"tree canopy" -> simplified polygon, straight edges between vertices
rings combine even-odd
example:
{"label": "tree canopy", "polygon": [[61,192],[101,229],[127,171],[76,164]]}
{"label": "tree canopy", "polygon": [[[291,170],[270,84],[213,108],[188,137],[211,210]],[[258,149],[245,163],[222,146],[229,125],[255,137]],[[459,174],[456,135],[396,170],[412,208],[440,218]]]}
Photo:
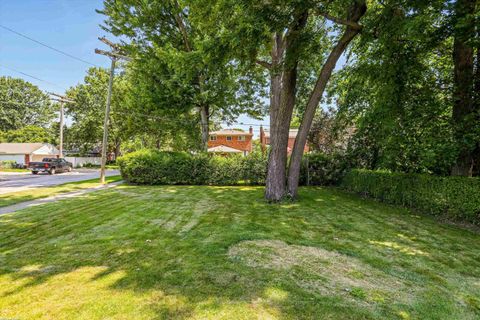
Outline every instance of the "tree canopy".
{"label": "tree canopy", "polygon": [[30,125],[36,126],[44,128],[48,128],[52,119],[56,117],[56,111],[47,94],[43,93],[38,87],[26,81],[21,79],[2,76],[0,79],[0,131],[17,130]]}

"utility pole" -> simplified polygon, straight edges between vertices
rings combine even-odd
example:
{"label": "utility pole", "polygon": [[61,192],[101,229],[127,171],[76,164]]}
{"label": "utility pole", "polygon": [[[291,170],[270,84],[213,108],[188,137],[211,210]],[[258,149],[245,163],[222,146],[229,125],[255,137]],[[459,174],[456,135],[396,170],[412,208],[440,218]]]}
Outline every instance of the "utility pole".
{"label": "utility pole", "polygon": [[63,159],[63,137],[64,117],[64,103],[74,103],[74,101],[64,96],[58,94],[47,92],[51,95],[55,97],[56,98],[50,98],[51,100],[56,101],[60,103],[60,126],[59,131],[60,129],[59,136],[60,139],[59,144],[59,157]]}
{"label": "utility pole", "polygon": [[110,108],[112,91],[114,75],[115,66],[116,62],[120,59],[130,60],[131,59],[122,54],[120,46],[111,42],[104,37],[99,38],[99,40],[107,45],[111,48],[111,51],[106,51],[98,49],[95,49],[95,53],[107,56],[111,59],[110,77],[109,79],[108,90],[105,113],[102,146],[101,170],[100,175],[100,183],[105,184],[105,170],[107,153],[108,143],[108,129],[110,114]]}

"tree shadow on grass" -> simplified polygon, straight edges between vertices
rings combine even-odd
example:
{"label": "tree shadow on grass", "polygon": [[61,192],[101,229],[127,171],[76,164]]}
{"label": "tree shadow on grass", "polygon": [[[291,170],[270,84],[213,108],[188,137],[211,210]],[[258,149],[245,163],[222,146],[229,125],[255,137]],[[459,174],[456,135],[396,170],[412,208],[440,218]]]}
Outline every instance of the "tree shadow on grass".
{"label": "tree shadow on grass", "polygon": [[[91,267],[96,268],[89,277],[90,282],[95,283],[121,271],[121,276],[108,286],[109,290],[149,296],[149,300],[141,306],[160,319],[182,319],[219,314],[240,314],[238,318],[264,317],[268,315],[277,319],[331,317],[344,319],[379,318],[406,311],[414,315],[427,314],[432,311],[424,307],[416,309],[415,304],[404,306],[385,302],[367,303],[349,293],[327,295],[300,287],[292,279],[292,270],[283,271],[250,267],[229,258],[227,252],[230,247],[244,240],[273,239],[292,244],[319,247],[358,259],[386,274],[418,283],[426,288],[442,286],[439,295],[445,290],[452,289],[451,278],[479,277],[480,244],[477,235],[449,226],[441,225],[428,218],[415,218],[407,211],[368,201],[333,190],[306,188],[301,190],[302,201],[273,205],[262,200],[262,189],[249,187],[144,187],[122,186],[116,188],[34,208],[0,218],[0,275],[20,283],[2,292],[2,298],[21,296],[33,288],[48,284],[57,277]],[[449,307],[458,301],[453,298],[444,303]],[[427,299],[419,294],[417,303]],[[457,306],[447,312],[459,311]]]}

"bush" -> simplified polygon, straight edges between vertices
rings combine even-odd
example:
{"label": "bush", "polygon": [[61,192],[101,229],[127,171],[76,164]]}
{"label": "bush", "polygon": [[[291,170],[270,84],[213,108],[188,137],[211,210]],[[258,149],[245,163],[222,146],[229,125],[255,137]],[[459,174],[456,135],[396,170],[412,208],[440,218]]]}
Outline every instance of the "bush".
{"label": "bush", "polygon": [[312,153],[308,154],[305,154],[302,160],[302,165],[301,169],[300,182],[301,185],[321,185],[326,186],[339,184],[346,170],[347,166],[343,156],[339,154],[328,155],[323,153]]}
{"label": "bush", "polygon": [[17,164],[16,161],[12,160],[6,160],[4,161],[0,161],[0,168],[5,169],[12,169],[17,168]]}
{"label": "bush", "polygon": [[226,185],[249,184],[261,184],[265,182],[266,168],[266,159],[260,154],[252,153],[246,157],[236,156],[224,157],[207,154],[202,154],[192,155],[187,153],[175,152],[163,152],[155,150],[140,150],[120,157],[117,161],[124,179],[129,182],[138,184],[191,185]]}
{"label": "bush", "polygon": [[352,170],[346,174],[341,184],[344,189],[386,202],[416,209],[422,212],[476,224],[480,224],[480,179],[476,178],[456,177],[443,177],[420,174],[393,173],[384,171]]}

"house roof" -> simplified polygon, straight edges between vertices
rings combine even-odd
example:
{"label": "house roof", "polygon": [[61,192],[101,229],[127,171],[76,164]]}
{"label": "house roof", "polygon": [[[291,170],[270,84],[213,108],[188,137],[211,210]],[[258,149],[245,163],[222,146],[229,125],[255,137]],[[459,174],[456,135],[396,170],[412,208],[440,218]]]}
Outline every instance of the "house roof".
{"label": "house roof", "polygon": [[208,152],[219,153],[241,153],[244,151],[237,149],[222,145],[221,145],[213,147],[209,148],[208,147]]}
{"label": "house roof", "polygon": [[223,130],[214,131],[210,132],[210,136],[211,135],[223,136],[221,135],[229,136],[253,136],[253,134],[251,133],[238,130],[230,129],[221,129]]}
{"label": "house roof", "polygon": [[[296,137],[298,133],[298,129],[290,129],[289,132],[289,138],[296,138]],[[268,130],[264,130],[264,133],[266,138],[270,138],[270,132]]]}
{"label": "house roof", "polygon": [[47,153],[38,153],[41,154],[55,154],[59,152],[53,145],[45,143],[0,143],[0,154],[30,154],[34,153],[40,149]]}

